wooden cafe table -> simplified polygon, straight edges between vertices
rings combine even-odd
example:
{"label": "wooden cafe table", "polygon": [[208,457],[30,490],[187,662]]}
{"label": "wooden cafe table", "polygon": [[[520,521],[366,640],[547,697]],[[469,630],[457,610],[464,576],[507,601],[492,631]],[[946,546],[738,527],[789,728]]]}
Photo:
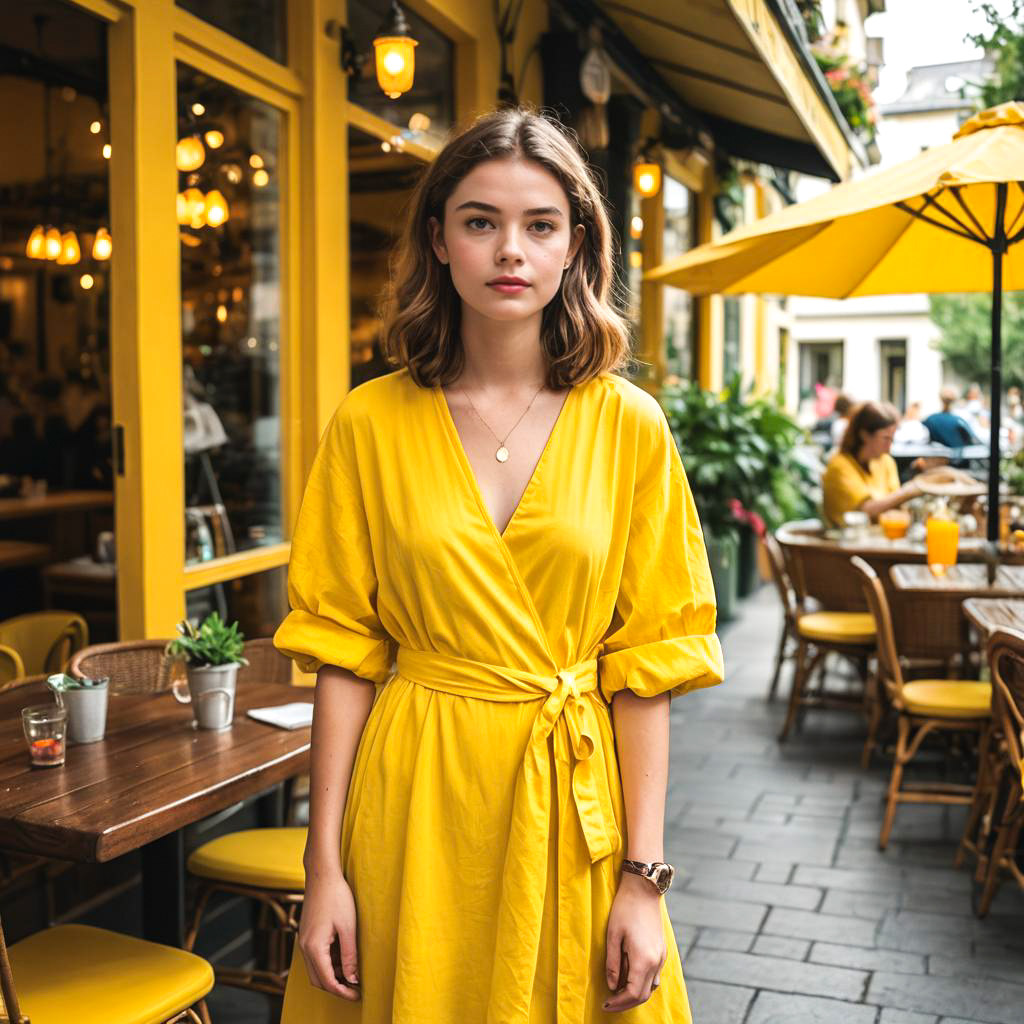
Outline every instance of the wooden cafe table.
{"label": "wooden cafe table", "polygon": [[1009,628],[1024,632],[1024,598],[999,598],[995,597],[983,598],[973,597],[963,601],[963,611],[965,616],[979,631],[982,636],[987,637],[997,629]]}
{"label": "wooden cafe table", "polygon": [[31,767],[19,711],[25,706],[53,701],[44,683],[34,683],[0,692],[0,848],[78,862],[104,862],[138,849],[142,856],[143,931],[146,938],[180,946],[184,939],[184,828],[244,798],[259,796],[286,779],[309,770],[310,728],[288,731],[253,720],[244,714],[250,708],[313,700],[313,690],[277,684],[246,682],[238,684],[233,727],[222,732],[192,729],[190,706],[178,703],[170,693],[111,695],[105,740],[91,745],[68,745],[64,767]]}

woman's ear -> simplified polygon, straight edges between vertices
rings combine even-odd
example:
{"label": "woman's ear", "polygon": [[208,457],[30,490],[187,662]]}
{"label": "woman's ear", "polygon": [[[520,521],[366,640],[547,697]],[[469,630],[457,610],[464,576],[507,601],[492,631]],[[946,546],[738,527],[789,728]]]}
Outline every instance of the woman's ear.
{"label": "woman's ear", "polygon": [[573,229],[572,239],[566,256],[565,267],[568,268],[574,260],[580,249],[585,235],[585,227],[581,224],[577,224]]}
{"label": "woman's ear", "polygon": [[447,249],[444,242],[442,226],[436,217],[430,217],[428,220],[428,229],[430,233],[431,243],[432,248],[438,260],[443,264],[447,265],[449,261]]}

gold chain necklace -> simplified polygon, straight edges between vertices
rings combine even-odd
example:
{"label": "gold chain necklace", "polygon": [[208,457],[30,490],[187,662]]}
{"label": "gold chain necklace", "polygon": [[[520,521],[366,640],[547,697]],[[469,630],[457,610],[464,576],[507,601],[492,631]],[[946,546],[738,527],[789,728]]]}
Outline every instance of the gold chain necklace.
{"label": "gold chain necklace", "polygon": [[475,415],[497,441],[499,446],[495,453],[496,460],[501,463],[507,462],[510,455],[506,442],[529,410],[544,387],[544,381],[540,386],[523,412],[503,438],[499,438],[477,409],[471,398],[460,382],[459,387]]}

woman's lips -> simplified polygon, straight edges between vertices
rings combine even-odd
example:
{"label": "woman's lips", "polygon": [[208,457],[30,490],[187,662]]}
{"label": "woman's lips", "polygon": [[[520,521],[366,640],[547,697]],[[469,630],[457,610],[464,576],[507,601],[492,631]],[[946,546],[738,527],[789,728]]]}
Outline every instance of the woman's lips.
{"label": "woman's lips", "polygon": [[488,287],[505,294],[518,294],[530,286],[525,284],[518,284],[502,282],[497,282],[493,283],[489,283]]}

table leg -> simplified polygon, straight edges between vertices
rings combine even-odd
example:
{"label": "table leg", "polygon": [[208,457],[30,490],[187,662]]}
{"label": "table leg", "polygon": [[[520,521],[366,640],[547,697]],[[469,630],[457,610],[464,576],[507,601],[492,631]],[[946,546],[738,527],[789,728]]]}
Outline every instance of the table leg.
{"label": "table leg", "polygon": [[258,827],[265,828],[281,827],[284,823],[285,811],[285,788],[284,783],[280,783],[256,798],[255,805]]}
{"label": "table leg", "polygon": [[184,830],[179,829],[142,847],[142,880],[143,938],[181,948],[185,937],[185,893]]}

